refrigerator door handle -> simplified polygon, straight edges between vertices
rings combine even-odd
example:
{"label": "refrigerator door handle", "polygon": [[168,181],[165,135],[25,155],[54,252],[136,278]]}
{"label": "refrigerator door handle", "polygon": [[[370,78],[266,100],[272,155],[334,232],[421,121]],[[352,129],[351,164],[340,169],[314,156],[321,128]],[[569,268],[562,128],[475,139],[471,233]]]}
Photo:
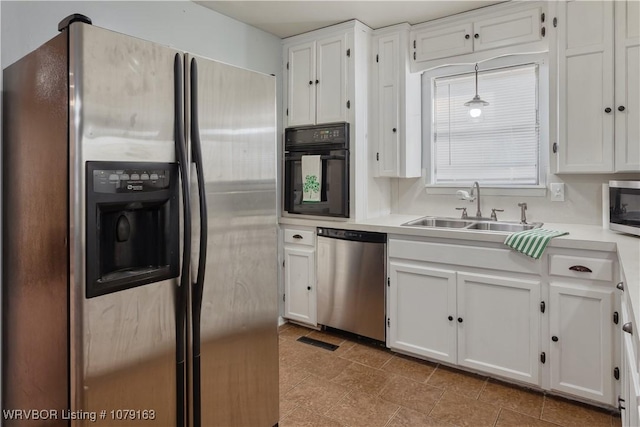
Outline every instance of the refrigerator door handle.
{"label": "refrigerator door handle", "polygon": [[176,426],[184,427],[186,419],[185,414],[186,399],[185,395],[186,387],[186,341],[185,337],[186,331],[187,288],[189,279],[191,246],[191,215],[189,193],[189,184],[187,176],[188,164],[185,144],[184,121],[183,104],[184,100],[183,87],[183,77],[182,54],[176,53],[174,61],[174,137],[181,178],[181,182],[183,209],[183,249],[180,285],[177,290],[176,301],[176,351],[177,413]]}
{"label": "refrigerator door handle", "polygon": [[192,57],[190,76],[190,96],[191,126],[190,130],[192,159],[195,164],[198,187],[200,223],[200,234],[198,266],[196,280],[192,285],[192,310],[193,352],[192,360],[193,382],[193,427],[201,427],[201,367],[200,350],[201,342],[200,329],[201,311],[205,270],[206,265],[208,228],[206,195],[200,137],[198,118],[198,76],[196,59]]}

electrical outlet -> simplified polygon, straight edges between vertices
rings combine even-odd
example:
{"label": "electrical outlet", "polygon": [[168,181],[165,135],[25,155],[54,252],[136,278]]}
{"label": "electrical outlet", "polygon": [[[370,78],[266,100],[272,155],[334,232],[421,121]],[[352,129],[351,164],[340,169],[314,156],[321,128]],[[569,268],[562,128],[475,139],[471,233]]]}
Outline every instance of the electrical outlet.
{"label": "electrical outlet", "polygon": [[561,202],[565,201],[565,187],[564,183],[550,183],[551,201],[561,201]]}

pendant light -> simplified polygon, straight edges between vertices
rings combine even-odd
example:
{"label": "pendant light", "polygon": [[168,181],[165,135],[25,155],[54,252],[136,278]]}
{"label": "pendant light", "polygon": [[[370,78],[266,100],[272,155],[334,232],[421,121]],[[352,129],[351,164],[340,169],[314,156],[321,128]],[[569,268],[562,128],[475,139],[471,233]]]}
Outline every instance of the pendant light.
{"label": "pendant light", "polygon": [[485,106],[489,105],[489,103],[481,99],[478,94],[478,65],[476,62],[475,69],[475,85],[476,91],[475,95],[472,100],[468,101],[464,105],[468,107],[469,116],[473,119],[479,120],[481,118],[483,110],[482,110]]}

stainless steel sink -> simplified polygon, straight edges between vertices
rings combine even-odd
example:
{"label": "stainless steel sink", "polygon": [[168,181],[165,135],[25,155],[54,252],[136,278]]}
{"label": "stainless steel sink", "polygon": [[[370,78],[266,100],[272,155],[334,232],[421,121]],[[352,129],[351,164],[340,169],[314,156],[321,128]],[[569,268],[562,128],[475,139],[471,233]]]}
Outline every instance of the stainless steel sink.
{"label": "stainless steel sink", "polygon": [[435,217],[427,216],[402,224],[402,226],[406,226],[432,228],[450,228],[474,231],[516,232],[542,227],[542,223],[520,224],[522,223],[503,221],[491,221],[484,218],[475,219],[471,218],[467,219],[450,218],[444,217]]}
{"label": "stainless steel sink", "polygon": [[524,224],[516,223],[494,222],[478,222],[468,226],[467,229],[472,230],[498,231],[511,232],[515,232],[533,229],[541,226],[541,223]]}
{"label": "stainless steel sink", "polygon": [[425,217],[412,221],[411,221],[401,225],[408,226],[430,227],[443,228],[463,228],[473,223],[473,221],[464,220],[460,219],[446,218],[430,217]]}

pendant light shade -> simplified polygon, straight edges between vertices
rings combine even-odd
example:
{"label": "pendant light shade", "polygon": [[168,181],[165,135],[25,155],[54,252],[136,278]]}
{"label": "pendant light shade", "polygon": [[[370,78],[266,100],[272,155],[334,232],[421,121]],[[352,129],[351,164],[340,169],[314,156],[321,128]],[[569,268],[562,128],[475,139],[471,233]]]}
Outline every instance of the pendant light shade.
{"label": "pendant light shade", "polygon": [[478,94],[478,66],[476,63],[475,68],[475,83],[476,91],[475,95],[472,100],[469,101],[464,104],[468,108],[469,116],[473,119],[480,119],[483,112],[483,108],[489,104],[489,103],[481,99]]}

